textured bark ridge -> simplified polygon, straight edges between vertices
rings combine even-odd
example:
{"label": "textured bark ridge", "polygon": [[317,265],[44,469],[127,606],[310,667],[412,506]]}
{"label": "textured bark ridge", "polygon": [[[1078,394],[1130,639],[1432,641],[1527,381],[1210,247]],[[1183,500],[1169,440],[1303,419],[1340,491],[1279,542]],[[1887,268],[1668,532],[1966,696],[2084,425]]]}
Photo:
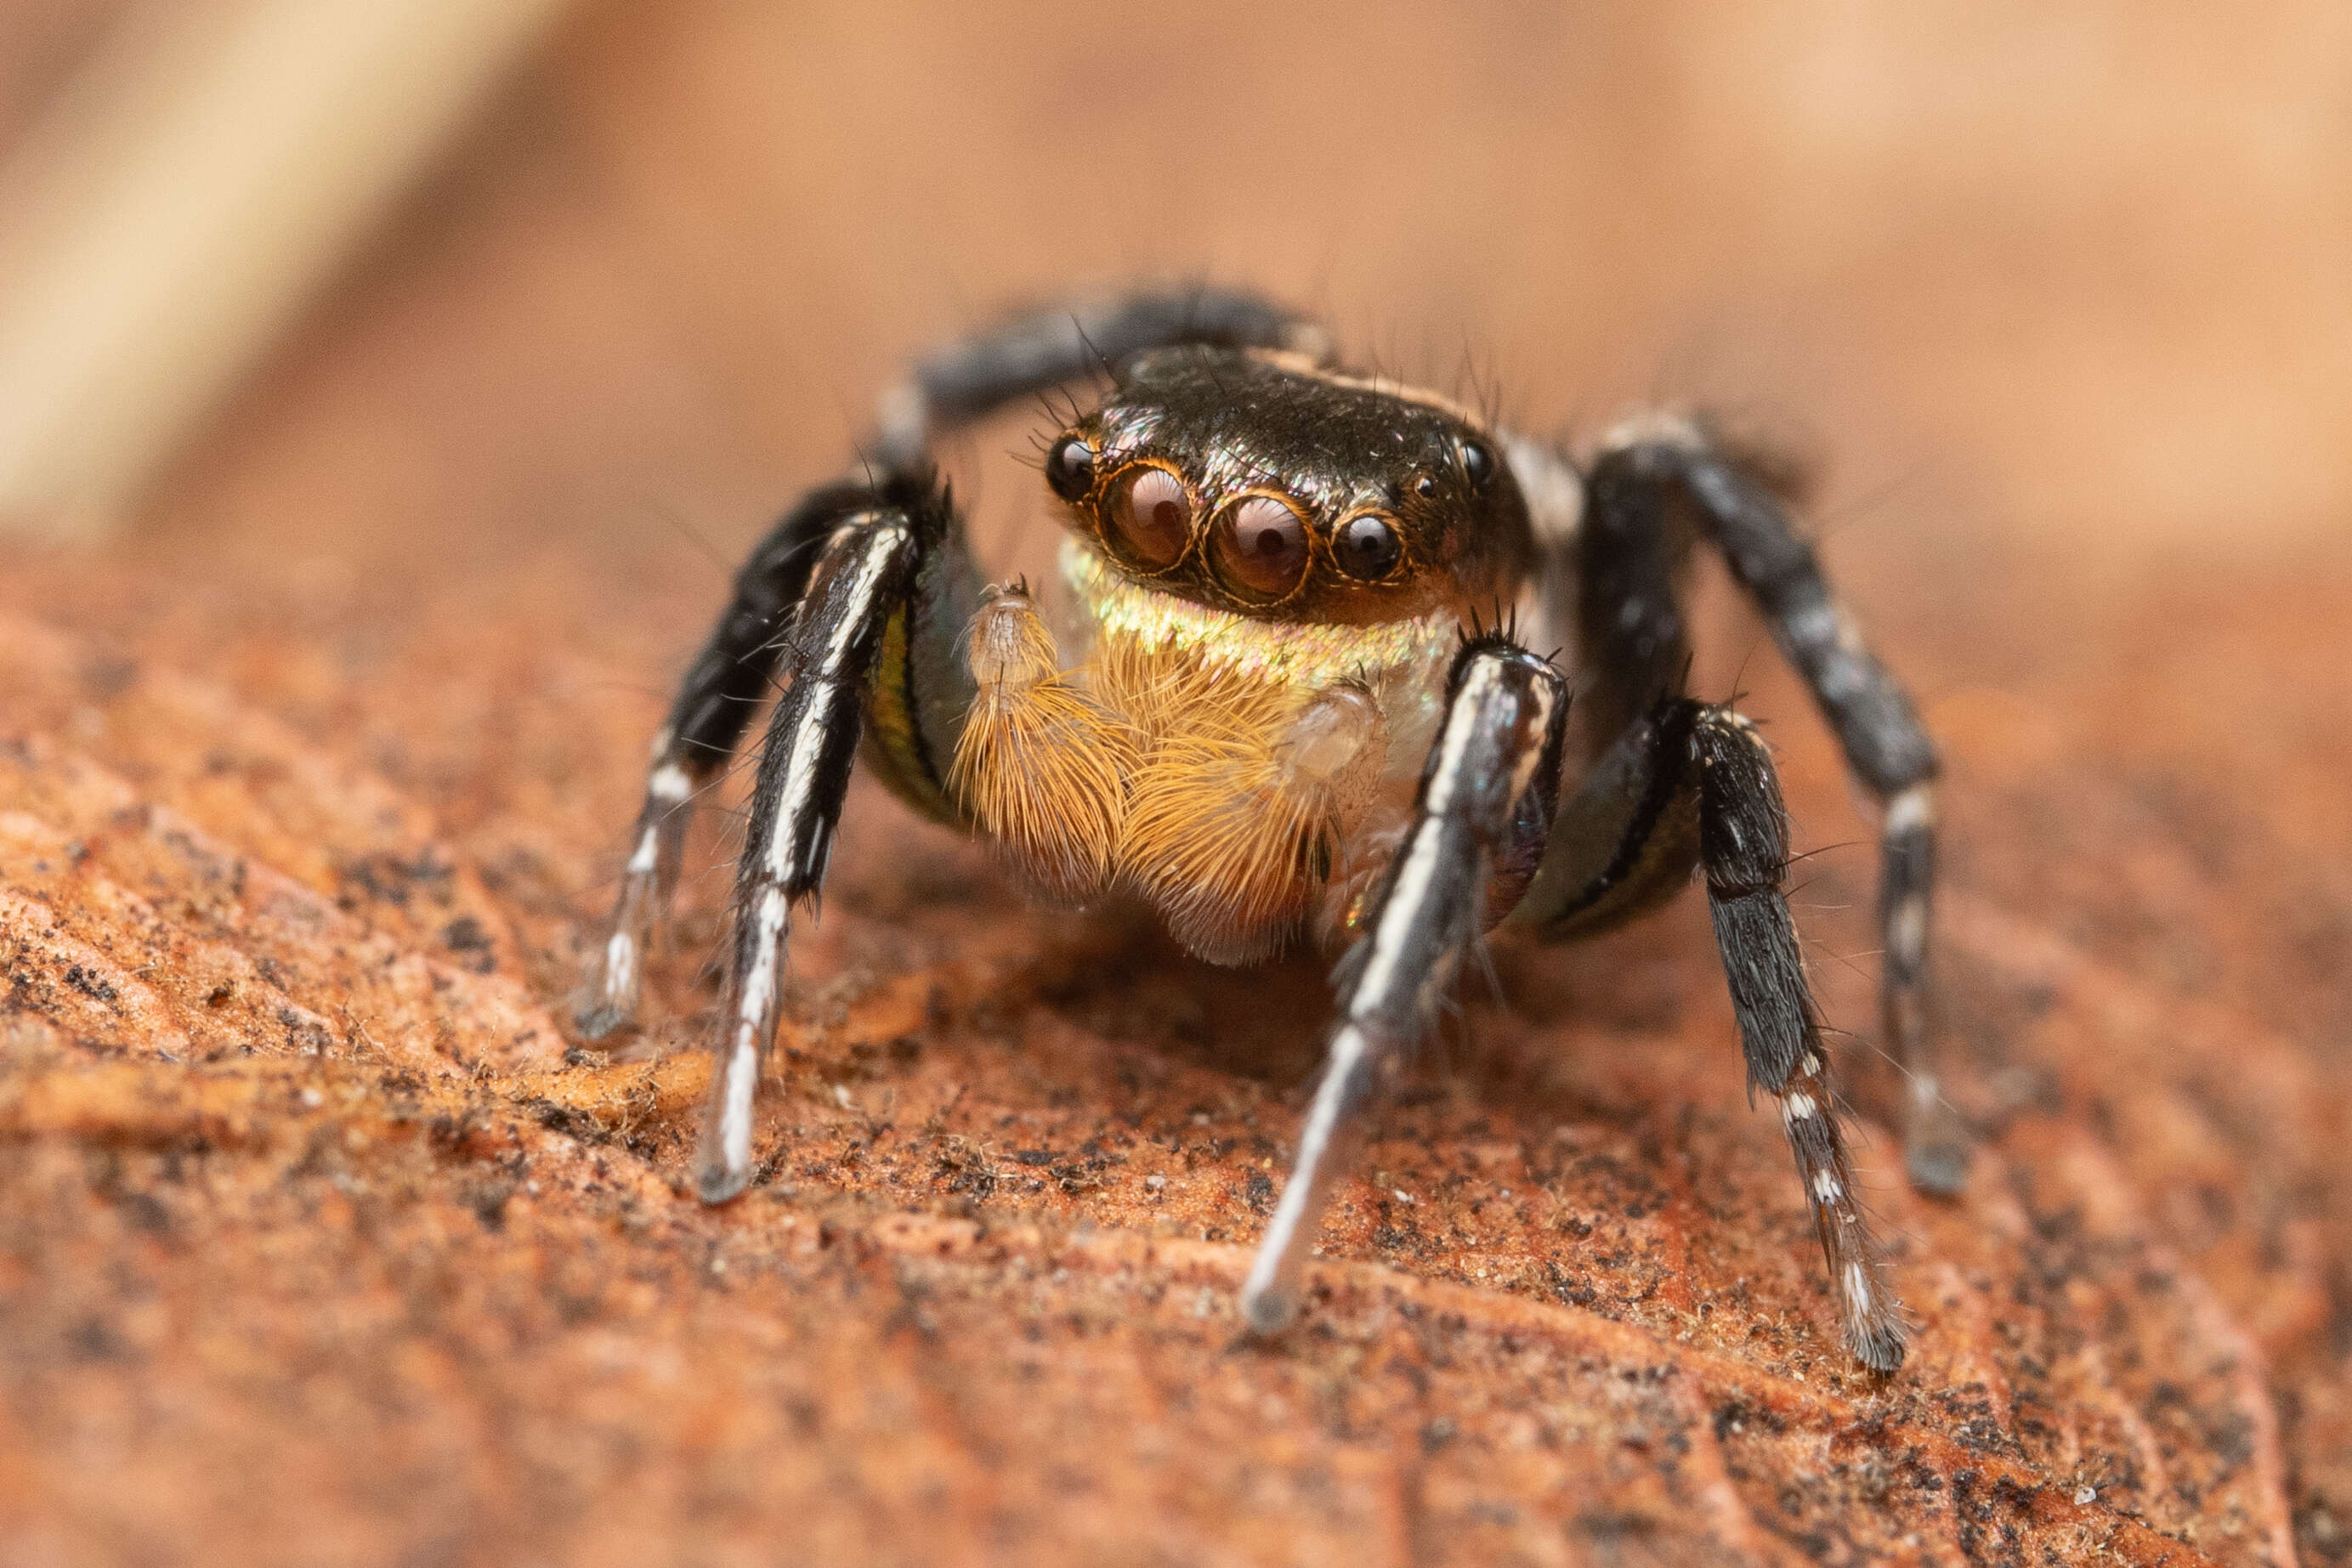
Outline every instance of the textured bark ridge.
{"label": "textured bark ridge", "polygon": [[[1963,1200],[1916,1198],[1878,1123],[1861,1158],[1918,1332],[1900,1374],[1873,1381],[1840,1354],[1804,1209],[1770,1118],[1744,1105],[1734,1033],[1696,899],[1596,948],[1495,954],[1506,1009],[1474,975],[1464,1013],[1340,1190],[1303,1327],[1270,1349],[1239,1345],[1231,1301],[1286,1162],[1327,996],[1314,969],[1212,970],[1127,914],[1030,915],[979,853],[861,789],[796,983],[750,1195],[713,1211],[683,1193],[724,858],[723,831],[698,839],[683,941],[653,972],[656,1026],[617,1059],[567,1045],[565,997],[617,860],[664,654],[690,643],[690,612],[632,603],[629,571],[581,549],[487,578],[208,570],[152,557],[9,566],[0,601],[0,1558],[478,1563],[772,1557],[814,1562],[2271,1563],[2345,1561],[2352,1529],[2352,1372],[2344,1322],[2352,1200],[2345,1148],[2352,866],[2341,627],[2352,585],[2206,583],[2119,612],[2075,674],[1969,685],[1970,619],[2020,612],[1940,601],[1906,657],[1956,762],[1942,968],[1955,1092],[1988,1135]],[[1830,751],[1784,682],[1757,675],[1809,848],[1802,904],[1833,1019],[1868,1018],[1868,861]],[[1854,1052],[1865,1114],[1892,1092]]]}

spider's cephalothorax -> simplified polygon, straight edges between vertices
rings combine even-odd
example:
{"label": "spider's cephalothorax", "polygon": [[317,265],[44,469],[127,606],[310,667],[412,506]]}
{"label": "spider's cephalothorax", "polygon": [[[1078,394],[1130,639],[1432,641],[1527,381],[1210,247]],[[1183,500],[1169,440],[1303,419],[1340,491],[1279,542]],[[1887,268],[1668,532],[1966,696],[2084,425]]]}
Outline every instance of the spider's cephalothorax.
{"label": "spider's cephalothorax", "polygon": [[1048,448],[1047,482],[1071,507],[1079,533],[1133,581],[1238,617],[1299,625],[1365,625],[1447,614],[1450,625],[1514,591],[1535,556],[1526,502],[1487,434],[1463,412],[1435,399],[1341,375],[1296,354],[1187,346],[1144,352],[1117,369],[1109,399]]}
{"label": "spider's cephalothorax", "polygon": [[1066,901],[1126,888],[1152,900],[1187,946],[1214,961],[1246,962],[1267,956],[1318,912],[1327,929],[1348,929],[1371,849],[1402,827],[1465,621],[1515,596],[1533,547],[1524,502],[1486,435],[1453,410],[1403,400],[1284,354],[1192,346],[1152,350],[1118,368],[1109,401],[1051,444],[1044,466],[1074,526],[1063,555],[1082,645],[1062,651],[1025,593],[992,595],[971,624],[965,663],[975,689],[946,775],[950,800],[1038,888]]}
{"label": "spider's cephalothorax", "polygon": [[[1927,1065],[1924,1003],[1935,756],[1906,699],[1860,641],[1765,479],[1685,421],[1624,426],[1582,469],[1437,397],[1340,373],[1311,325],[1245,295],[1152,295],[1019,321],[929,361],[887,401],[872,472],[811,494],[756,550],[660,737],[615,915],[581,1019],[595,1038],[634,1013],[644,940],[675,884],[692,798],[735,750],[753,706],[781,674],[736,881],[729,981],[698,1185],[718,1202],[751,1179],[754,1092],[776,1024],[792,916],[816,896],[856,755],[919,810],[989,840],[1020,877],[1055,901],[1140,895],[1192,950],[1221,962],[1254,962],[1310,931],[1338,951],[1339,1017],[1293,1170],[1243,1294],[1245,1315],[1262,1332],[1285,1323],[1346,1131],[1435,1017],[1461,956],[1497,923],[1559,941],[1630,919],[1703,873],[1753,1084],[1778,1097],[1853,1354],[1882,1371],[1901,1361],[1904,1323],[1856,1201],[1812,1002],[1784,894],[1788,830],[1769,752],[1742,716],[1681,695],[1688,652],[1675,585],[1695,537],[1712,538],[1811,685],[1859,775],[1884,800],[1885,1026],[1912,1075],[1906,1141],[1913,1180],[1936,1191],[1958,1186],[1965,1145]],[[928,455],[935,434],[1024,396],[1101,372],[1110,388],[1097,410],[1050,434],[1043,469],[1071,525],[1061,556],[1072,616],[1057,633],[1025,585],[985,586]],[[1585,765],[1569,776],[1564,676],[1496,624],[1510,606],[1575,648]]]}

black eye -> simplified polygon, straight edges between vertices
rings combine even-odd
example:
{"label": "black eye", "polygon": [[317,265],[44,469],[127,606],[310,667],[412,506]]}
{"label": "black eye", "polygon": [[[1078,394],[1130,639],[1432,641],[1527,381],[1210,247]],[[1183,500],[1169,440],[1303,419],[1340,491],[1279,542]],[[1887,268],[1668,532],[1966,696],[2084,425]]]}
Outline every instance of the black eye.
{"label": "black eye", "polygon": [[1492,473],[1495,460],[1490,449],[1477,440],[1465,438],[1459,443],[1459,456],[1465,475],[1473,486],[1482,486]]}
{"label": "black eye", "polygon": [[1424,473],[1420,475],[1414,479],[1412,486],[1415,495],[1423,499],[1433,498],[1437,495],[1439,486],[1433,475]]}
{"label": "black eye", "polygon": [[1271,601],[1289,595],[1303,579],[1309,562],[1308,537],[1299,516],[1280,501],[1267,496],[1252,496],[1231,507],[1219,517],[1210,538],[1211,557],[1220,577],[1244,598]]}
{"label": "black eye", "polygon": [[1049,486],[1065,500],[1076,501],[1089,493],[1094,484],[1096,455],[1082,436],[1074,434],[1064,436],[1052,446],[1046,456],[1045,470]]}
{"label": "black eye", "polygon": [[1374,581],[1388,576],[1402,557],[1402,543],[1394,529],[1381,517],[1361,514],[1342,525],[1334,537],[1333,550],[1338,565],[1346,575],[1365,581]]}
{"label": "black eye", "polygon": [[1147,465],[1138,467],[1118,485],[1108,510],[1116,542],[1126,556],[1147,569],[1156,570],[1170,567],[1183,555],[1190,540],[1192,517],[1192,502],[1183,482],[1163,468]]}

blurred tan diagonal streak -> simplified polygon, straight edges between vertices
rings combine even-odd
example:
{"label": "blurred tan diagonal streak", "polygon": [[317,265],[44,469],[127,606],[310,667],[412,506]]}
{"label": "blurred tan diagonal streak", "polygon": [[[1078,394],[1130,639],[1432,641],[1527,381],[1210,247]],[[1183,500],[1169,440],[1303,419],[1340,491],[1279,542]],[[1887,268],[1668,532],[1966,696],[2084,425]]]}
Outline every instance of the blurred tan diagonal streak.
{"label": "blurred tan diagonal streak", "polygon": [[563,6],[559,0],[231,0],[222,5],[142,6],[47,114],[0,182],[0,528],[71,536],[98,532],[226,390]]}

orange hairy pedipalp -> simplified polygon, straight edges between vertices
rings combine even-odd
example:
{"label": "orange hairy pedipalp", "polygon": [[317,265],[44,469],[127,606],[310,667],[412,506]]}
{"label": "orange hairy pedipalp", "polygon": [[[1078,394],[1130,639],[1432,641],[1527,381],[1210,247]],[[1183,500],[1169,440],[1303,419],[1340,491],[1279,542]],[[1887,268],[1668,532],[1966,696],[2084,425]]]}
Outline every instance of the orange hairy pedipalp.
{"label": "orange hairy pedipalp", "polygon": [[[1380,713],[1368,695],[1351,685],[1312,694],[1194,665],[1163,674],[1144,688],[1158,733],[1133,783],[1118,859],[1127,881],[1160,908],[1173,934],[1192,951],[1213,961],[1239,964],[1265,958],[1289,939],[1322,894],[1344,836],[1376,781],[1381,754]],[[1213,696],[1191,688],[1213,684]]]}
{"label": "orange hairy pedipalp", "polygon": [[1109,881],[1126,809],[1126,785],[1140,754],[1137,737],[1126,720],[1089,695],[1073,675],[1060,670],[1055,642],[1026,593],[1007,591],[992,597],[975,616],[966,640],[966,657],[977,691],[949,768],[948,789],[1014,870],[1055,901],[1078,903],[1100,892]]}

